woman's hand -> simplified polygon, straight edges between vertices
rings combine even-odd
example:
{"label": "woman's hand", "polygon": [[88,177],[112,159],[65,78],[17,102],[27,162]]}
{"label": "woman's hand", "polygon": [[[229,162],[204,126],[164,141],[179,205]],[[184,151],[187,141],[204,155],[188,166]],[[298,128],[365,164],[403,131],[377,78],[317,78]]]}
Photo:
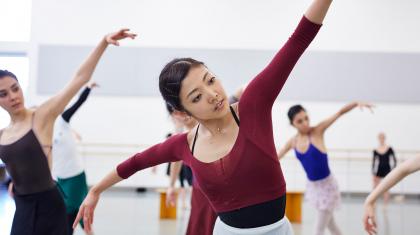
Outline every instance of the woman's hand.
{"label": "woman's hand", "polygon": [[375,234],[377,233],[376,228],[377,228],[375,214],[375,206],[373,202],[370,202],[366,201],[364,205],[364,210],[365,210],[363,218],[364,227],[365,229],[370,235]]}
{"label": "woman's hand", "polygon": [[92,233],[92,228],[94,213],[94,211],[99,200],[99,194],[90,191],[84,200],[81,206],[80,205],[79,211],[75,220],[73,224],[73,229],[75,228],[81,219],[83,219],[84,226],[84,230],[88,233]]}
{"label": "woman's hand", "polygon": [[108,44],[112,44],[116,46],[119,46],[119,42],[117,41],[127,38],[136,39],[134,38],[138,35],[137,34],[131,33],[128,31],[130,30],[125,28],[113,33],[111,33],[105,36],[105,40]]}
{"label": "woman's hand", "polygon": [[166,205],[169,206],[174,206],[176,205],[177,193],[175,188],[173,187],[168,187],[166,194]]}
{"label": "woman's hand", "polygon": [[91,89],[98,87],[100,87],[99,84],[98,84],[94,81],[91,82],[86,86]]}
{"label": "woman's hand", "polygon": [[375,108],[375,106],[369,103],[359,102],[357,102],[357,107],[358,107],[362,110],[365,108],[369,110],[373,113],[373,108]]}

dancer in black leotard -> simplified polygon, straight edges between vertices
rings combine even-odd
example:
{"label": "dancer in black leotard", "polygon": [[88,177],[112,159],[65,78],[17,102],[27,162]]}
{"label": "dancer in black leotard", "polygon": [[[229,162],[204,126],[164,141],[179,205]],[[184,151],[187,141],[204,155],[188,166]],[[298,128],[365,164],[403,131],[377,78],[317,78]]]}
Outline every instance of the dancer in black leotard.
{"label": "dancer in black leotard", "polygon": [[[394,151],[391,147],[386,144],[386,138],[385,133],[382,132],[378,134],[379,145],[373,152],[372,168],[373,178],[373,188],[376,188],[382,179],[394,168],[395,168],[397,163]],[[385,205],[389,202],[389,192],[384,192],[384,201]]]}

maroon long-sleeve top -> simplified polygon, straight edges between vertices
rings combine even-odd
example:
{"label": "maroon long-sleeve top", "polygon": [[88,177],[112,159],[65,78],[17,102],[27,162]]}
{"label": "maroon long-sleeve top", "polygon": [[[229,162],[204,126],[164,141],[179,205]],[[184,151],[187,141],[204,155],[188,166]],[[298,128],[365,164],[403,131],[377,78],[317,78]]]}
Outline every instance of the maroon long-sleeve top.
{"label": "maroon long-sleeve top", "polygon": [[187,134],[176,135],[163,142],[135,155],[118,165],[117,170],[120,177],[127,178],[138,171],[162,163],[182,160],[186,164],[191,167],[196,181],[209,200],[216,212],[226,212],[275,199],[285,194],[286,187],[283,175],[277,156],[274,142],[271,113],[274,102],[298,60],[320,29],[320,25],[311,22],[304,16],[295,31],[286,43],[275,56],[268,66],[249,83],[239,102],[239,111],[240,123],[239,134],[233,147],[227,155],[216,161],[209,163],[201,162],[192,155],[187,139]]}

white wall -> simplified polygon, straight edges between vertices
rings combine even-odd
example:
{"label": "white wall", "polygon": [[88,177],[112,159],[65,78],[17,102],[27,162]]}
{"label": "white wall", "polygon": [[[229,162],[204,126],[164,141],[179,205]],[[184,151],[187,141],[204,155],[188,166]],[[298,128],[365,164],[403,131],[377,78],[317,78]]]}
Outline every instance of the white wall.
{"label": "white wall", "polygon": [[[263,1],[245,1],[241,0],[225,1],[194,1],[190,0],[168,1],[163,0],[143,1],[84,1],[79,0],[71,1],[33,1],[30,59],[31,67],[29,100],[36,104],[45,98],[35,95],[37,55],[37,47],[40,43],[78,45],[94,45],[103,34],[120,27],[127,26],[139,33],[139,39],[135,41],[125,41],[122,46],[163,47],[240,48],[252,49],[269,48],[278,48],[288,37],[308,5],[311,1],[281,1],[277,0]],[[400,3],[389,0],[356,1],[335,1],[322,31],[311,46],[311,50],[330,50],[420,52],[420,31],[415,30],[420,18],[416,11],[420,8],[420,2],[413,0]],[[155,97],[147,98],[139,98],[97,97],[93,96],[74,123],[83,132],[86,140],[93,141],[131,142],[154,143],[164,135],[169,127],[161,100]],[[416,148],[415,138],[405,138],[403,133],[419,133],[413,117],[418,117],[419,106],[415,105],[382,104],[379,108],[375,119],[369,117],[360,124],[361,114],[355,113],[338,124],[330,133],[328,138],[331,147],[372,147],[374,136],[378,130],[389,129],[391,139],[402,148]],[[307,103],[315,121],[337,110],[343,104],[326,102]],[[347,135],[347,131],[354,130],[354,126],[359,127],[367,133],[358,134],[362,139]],[[96,126],[100,126],[107,134],[95,132]],[[280,108],[276,108],[274,115],[285,119],[284,113],[276,114]],[[287,130],[286,137],[291,131],[287,124],[279,127]],[[280,106],[284,112],[292,102]],[[159,128],[155,129],[151,123],[159,123]],[[401,123],[393,120],[408,119]],[[175,27],[179,25],[187,25],[188,27]]]}
{"label": "white wall", "polygon": [[[122,42],[122,46],[145,47],[273,49],[278,47],[288,38],[310,1],[306,0],[287,1],[273,0],[260,1],[256,0],[206,1],[181,0],[175,1],[156,0],[152,1],[140,0],[114,1],[110,0],[72,1],[33,0],[30,60],[30,92],[28,96],[34,104],[46,99],[35,94],[37,67],[37,46],[41,44],[94,45],[107,32],[123,27],[128,27],[139,34],[138,40]],[[420,53],[420,33],[418,29],[420,1],[408,0],[403,3],[389,0],[353,1],[335,1],[320,34],[311,46],[310,50],[403,52]],[[99,142],[149,144],[160,142],[171,127],[160,97],[99,97],[94,94],[73,120],[73,125],[82,135],[85,142]],[[420,150],[420,145],[417,139],[420,132],[420,104],[379,104],[374,116],[367,112],[354,111],[346,116],[328,131],[326,138],[328,148],[373,148],[376,144],[376,132],[383,130],[388,134],[390,143],[397,149]],[[273,113],[276,141],[279,147],[295,132],[288,124],[286,113],[289,106],[297,102],[287,101],[276,104]],[[314,123],[336,111],[345,103],[325,102],[304,102]]]}
{"label": "white wall", "polygon": [[[32,38],[33,42],[61,44],[94,44],[102,34],[120,27],[128,27],[140,34],[139,39],[129,45],[161,47],[238,48],[278,48],[281,43],[286,40],[311,1],[307,0],[286,1],[282,0],[232,0],[228,1],[218,0],[179,0],[175,1],[165,0],[127,0],[123,1],[103,0],[92,0],[88,1],[78,0],[68,1],[34,0],[32,16]],[[355,0],[351,1],[335,1],[325,22],[325,26],[311,49],[322,50],[379,51],[420,52],[420,33],[418,29],[420,2],[415,0],[407,0],[403,2],[388,0]]]}

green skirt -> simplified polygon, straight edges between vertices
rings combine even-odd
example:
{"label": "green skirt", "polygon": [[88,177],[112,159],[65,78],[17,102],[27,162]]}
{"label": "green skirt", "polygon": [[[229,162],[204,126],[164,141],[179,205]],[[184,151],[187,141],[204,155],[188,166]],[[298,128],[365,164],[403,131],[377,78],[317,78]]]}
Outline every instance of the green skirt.
{"label": "green skirt", "polygon": [[87,185],[85,171],[80,174],[69,178],[58,178],[57,183],[63,194],[63,198],[66,206],[66,211],[68,214],[73,213],[78,211],[80,206],[82,203],[88,192],[88,187]]}

